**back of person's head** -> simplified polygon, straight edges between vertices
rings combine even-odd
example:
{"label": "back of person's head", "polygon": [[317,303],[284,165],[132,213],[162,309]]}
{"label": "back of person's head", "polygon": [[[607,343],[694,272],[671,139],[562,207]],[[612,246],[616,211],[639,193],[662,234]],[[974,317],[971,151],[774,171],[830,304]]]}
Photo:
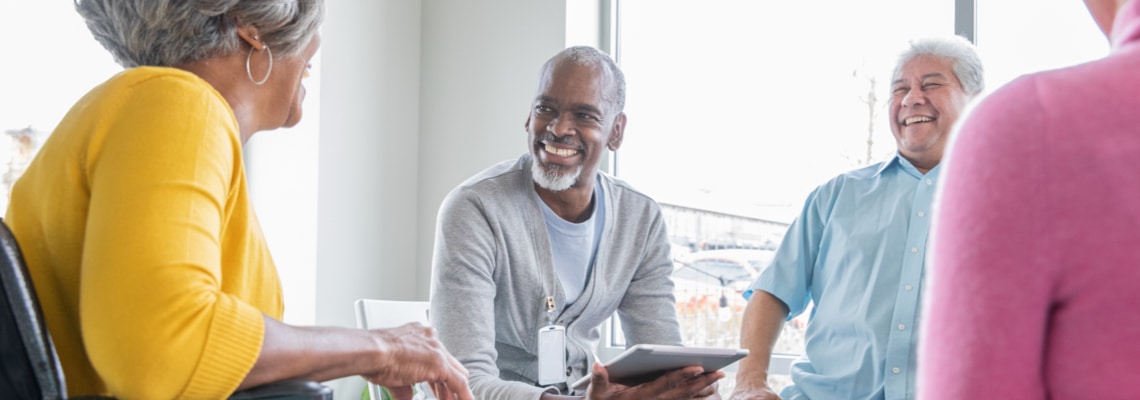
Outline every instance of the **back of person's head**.
{"label": "back of person's head", "polygon": [[593,47],[587,46],[574,46],[563,50],[550,59],[544,64],[540,76],[544,76],[557,65],[567,62],[579,65],[594,67],[600,67],[608,75],[611,89],[604,94],[604,98],[612,107],[615,115],[624,111],[626,91],[626,85],[624,75],[617,63],[608,55]]}
{"label": "back of person's head", "polygon": [[915,39],[909,42],[909,46],[899,55],[892,77],[892,82],[899,77],[903,66],[912,59],[924,55],[944,58],[952,60],[952,68],[966,95],[973,96],[980,94],[984,89],[983,67],[974,45],[961,36],[946,36]]}
{"label": "back of person's head", "polygon": [[299,54],[318,28],[324,16],[324,0],[75,0],[75,7],[96,39],[112,54],[117,63],[127,68],[139,66],[172,66],[202,60],[210,57],[239,51],[241,47],[236,30],[240,25],[252,25],[258,29],[260,38],[278,58]]}

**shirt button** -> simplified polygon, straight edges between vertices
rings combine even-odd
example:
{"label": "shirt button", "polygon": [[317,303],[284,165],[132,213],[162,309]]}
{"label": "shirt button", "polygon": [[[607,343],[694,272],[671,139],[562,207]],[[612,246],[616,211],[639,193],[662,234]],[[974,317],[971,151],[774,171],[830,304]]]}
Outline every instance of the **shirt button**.
{"label": "shirt button", "polygon": [[898,374],[900,373],[900,369],[896,367],[897,368],[893,368],[892,371],[894,374]]}
{"label": "shirt button", "polygon": [[912,285],[907,285],[904,287],[906,291],[911,291],[913,289]]}
{"label": "shirt button", "polygon": [[931,179],[926,179],[925,182],[927,185],[932,185],[932,183],[933,183]]}
{"label": "shirt button", "polygon": [[566,371],[566,375],[569,376],[572,374],[572,367],[567,367]]}
{"label": "shirt button", "polygon": [[913,253],[917,253],[918,251],[918,249],[916,247],[912,247],[911,252]]}
{"label": "shirt button", "polygon": [[920,217],[924,217],[925,215],[926,214],[922,211],[920,211],[916,214]]}
{"label": "shirt button", "polygon": [[899,324],[898,326],[898,330],[902,331],[905,330],[905,324]]}

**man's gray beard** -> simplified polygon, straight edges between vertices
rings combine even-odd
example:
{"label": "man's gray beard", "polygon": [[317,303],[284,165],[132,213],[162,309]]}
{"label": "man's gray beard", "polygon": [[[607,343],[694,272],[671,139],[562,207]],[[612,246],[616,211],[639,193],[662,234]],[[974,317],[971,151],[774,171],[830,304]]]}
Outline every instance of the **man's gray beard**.
{"label": "man's gray beard", "polygon": [[532,164],[532,172],[533,180],[541,187],[549,191],[558,192],[569,189],[573,184],[577,182],[582,171],[582,166],[576,167],[573,173],[559,173],[564,169],[557,167],[545,168],[540,161],[535,160]]}

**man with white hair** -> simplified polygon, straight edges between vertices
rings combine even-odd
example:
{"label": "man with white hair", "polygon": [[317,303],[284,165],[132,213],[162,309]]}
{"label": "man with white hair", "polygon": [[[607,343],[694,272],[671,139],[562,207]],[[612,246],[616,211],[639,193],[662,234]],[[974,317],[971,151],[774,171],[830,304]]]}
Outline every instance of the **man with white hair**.
{"label": "man with white hair", "polygon": [[[595,364],[593,353],[600,339],[599,326],[617,311],[628,343],[681,345],[671,278],[673,267],[666,229],[659,206],[650,198],[598,169],[607,149],[616,151],[622,142],[626,117],[623,113],[625,90],[623,73],[608,56],[591,47],[572,47],[557,54],[542,67],[538,89],[525,124],[529,151],[516,160],[502,162],[470,178],[448,194],[440,208],[435,243],[430,317],[444,344],[469,371],[472,391],[478,399],[553,399],[567,393],[593,399],[663,399],[718,398],[716,382],[724,372],[704,372],[699,366],[677,369],[647,383],[629,386],[608,382],[606,370]],[[595,373],[586,392],[572,393],[567,386],[590,373]]]}
{"label": "man with white hair", "polygon": [[[891,400],[915,398],[917,332],[923,276],[931,219],[931,208],[943,153],[951,129],[969,101],[983,91],[982,66],[973,46],[961,37],[918,39],[899,57],[892,79],[889,116],[898,151],[890,160],[841,174],[811,192],[801,214],[790,227],[772,263],[744,294],[749,300],[742,325],[741,346],[750,349],[750,356],[741,361],[733,399]],[[785,320],[801,315],[810,301],[814,307],[806,330],[806,354],[791,365],[792,384],[776,395],[767,385],[767,372],[772,350]]]}

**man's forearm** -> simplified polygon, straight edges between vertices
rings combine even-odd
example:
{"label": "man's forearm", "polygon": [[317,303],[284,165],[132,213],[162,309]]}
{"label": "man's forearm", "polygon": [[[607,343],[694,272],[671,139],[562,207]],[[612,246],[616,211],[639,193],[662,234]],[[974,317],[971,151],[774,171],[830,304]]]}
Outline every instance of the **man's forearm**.
{"label": "man's forearm", "polygon": [[740,361],[737,379],[737,386],[753,386],[758,387],[767,385],[767,372],[772,352],[788,314],[788,308],[782,301],[769,293],[761,290],[756,290],[745,308],[741,334],[741,347],[749,349],[749,355]]}

